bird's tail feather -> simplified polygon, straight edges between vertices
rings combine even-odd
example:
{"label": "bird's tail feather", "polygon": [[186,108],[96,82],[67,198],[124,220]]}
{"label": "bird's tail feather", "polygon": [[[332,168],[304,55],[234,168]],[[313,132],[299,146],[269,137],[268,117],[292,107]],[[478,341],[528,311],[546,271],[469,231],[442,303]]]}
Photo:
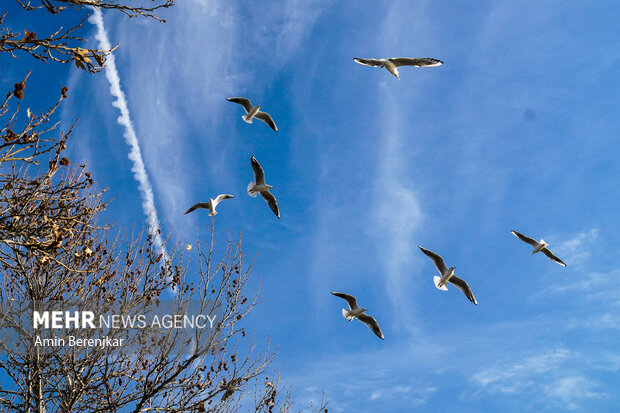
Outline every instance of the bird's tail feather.
{"label": "bird's tail feather", "polygon": [[251,197],[256,197],[257,195],[256,191],[254,189],[255,184],[254,182],[250,182],[247,187],[247,191],[248,195],[253,196]]}
{"label": "bird's tail feather", "polygon": [[352,321],[354,317],[349,314],[349,311],[343,308],[342,310],[342,314],[344,318],[345,318],[349,321]]}
{"label": "bird's tail feather", "polygon": [[252,118],[248,118],[248,117],[247,113],[246,115],[243,115],[242,118],[246,123],[250,123],[251,125],[252,121]]}
{"label": "bird's tail feather", "polygon": [[436,287],[441,290],[445,291],[449,290],[448,289],[446,285],[441,286],[440,288],[439,283],[439,282],[441,279],[442,278],[438,276],[434,276],[433,280]]}
{"label": "bird's tail feather", "polygon": [[209,211],[208,216],[213,216],[217,214],[218,212],[216,211],[212,211],[214,212]]}

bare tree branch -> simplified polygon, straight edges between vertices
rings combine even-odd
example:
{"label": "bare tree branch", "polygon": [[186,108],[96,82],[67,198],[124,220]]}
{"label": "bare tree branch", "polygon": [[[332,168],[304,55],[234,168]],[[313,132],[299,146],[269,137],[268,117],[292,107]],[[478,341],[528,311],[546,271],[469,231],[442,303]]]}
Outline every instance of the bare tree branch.
{"label": "bare tree branch", "polygon": [[[77,34],[81,30],[93,7],[101,8],[118,11],[132,18],[141,17],[151,18],[161,22],[166,22],[162,18],[158,17],[156,11],[174,6],[174,0],[132,1],[126,4],[122,1],[112,0],[39,0],[41,5],[32,5],[32,1],[16,0],[24,11],[28,12],[39,9],[45,9],[54,15],[61,13],[69,7],[84,10],[86,14],[78,24],[70,24],[68,29],[60,27],[52,33],[42,35],[36,27],[30,27],[21,32],[12,30],[4,25],[4,21],[7,16],[7,11],[0,16],[0,52],[8,53],[12,58],[17,58],[18,52],[23,52],[45,63],[52,61],[62,63],[73,63],[79,68],[92,73],[98,72],[103,68],[107,56],[119,46],[115,45],[111,50],[104,50],[85,47],[86,40]],[[146,6],[139,6],[142,2]]]}
{"label": "bare tree branch", "polygon": [[[139,16],[153,18],[159,21],[166,22],[153,13],[161,8],[168,8],[174,5],[174,0],[151,1],[156,4],[149,6],[143,6],[135,5],[140,2],[134,0],[131,5],[121,3],[123,2],[112,0],[40,0],[41,6],[32,6],[30,1],[26,2],[22,0],[15,0],[26,10],[33,10],[43,8],[47,9],[51,14],[57,14],[65,10],[69,6],[75,9],[77,8],[94,7],[117,10],[132,18]],[[149,2],[142,2],[147,4]]]}

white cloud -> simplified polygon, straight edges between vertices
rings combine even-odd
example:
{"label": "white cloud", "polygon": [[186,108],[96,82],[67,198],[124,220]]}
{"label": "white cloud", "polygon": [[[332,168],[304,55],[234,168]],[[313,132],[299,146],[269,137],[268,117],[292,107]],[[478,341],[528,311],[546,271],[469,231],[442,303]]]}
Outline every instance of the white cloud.
{"label": "white cloud", "polygon": [[401,385],[391,386],[388,384],[383,384],[384,386],[373,391],[368,399],[369,401],[382,400],[390,401],[390,400],[406,398],[413,404],[425,404],[431,396],[439,390],[438,387],[424,386],[415,387],[411,385]]}
{"label": "white cloud", "polygon": [[569,410],[577,410],[580,406],[579,401],[586,399],[605,397],[604,393],[594,391],[596,384],[590,380],[580,376],[569,376],[560,378],[549,384],[543,387],[546,394],[554,403]]}
{"label": "white cloud", "polygon": [[582,355],[562,348],[543,353],[527,356],[517,361],[504,362],[484,369],[473,376],[472,380],[479,388],[478,394],[483,391],[493,394],[515,395],[513,397],[521,397],[526,393],[533,405],[550,401],[570,410],[578,408],[583,400],[604,397],[606,394],[593,390],[598,386],[596,382],[586,378],[575,369],[582,367],[576,362],[589,363]]}
{"label": "white cloud", "polygon": [[385,269],[386,289],[392,301],[393,308],[398,310],[402,317],[399,325],[415,331],[414,312],[411,298],[414,288],[411,284],[413,279],[410,269],[417,258],[415,254],[416,245],[414,241],[415,232],[423,217],[422,210],[414,189],[415,182],[409,177],[403,156],[405,149],[411,149],[403,140],[403,132],[401,124],[402,115],[398,99],[383,81],[380,85],[378,92],[384,99],[380,121],[385,126],[381,138],[382,144],[379,144],[374,200],[377,213],[373,231]]}
{"label": "white cloud", "polygon": [[473,376],[473,380],[482,386],[488,388],[492,391],[505,392],[511,393],[520,391],[531,384],[530,379],[556,368],[570,357],[570,352],[565,349],[560,349],[543,354],[531,356],[517,363],[498,365],[485,369]]}
{"label": "white cloud", "polygon": [[[294,388],[310,388],[307,394],[295,395],[296,402],[315,398],[320,392],[313,386],[306,386],[301,383],[320,383],[325,389],[330,411],[342,411],[347,412],[358,410],[360,400],[365,401],[367,411],[372,411],[373,407],[391,405],[396,400],[410,406],[427,404],[440,389],[435,383],[435,374],[431,374],[432,379],[425,373],[429,364],[434,366],[442,357],[436,356],[440,346],[416,341],[409,346],[400,344],[392,347],[381,346],[374,350],[362,351],[357,348],[350,349],[345,352],[335,352],[331,355],[317,360],[312,367],[287,378]],[[421,375],[411,373],[417,370]]]}
{"label": "white cloud", "polygon": [[606,307],[616,307],[620,305],[620,287],[620,269],[616,269],[608,272],[598,272],[580,273],[578,277],[571,273],[565,276],[560,280],[555,282],[548,287],[534,294],[533,297],[537,298],[550,295],[558,295],[565,294],[578,295],[582,300],[597,301],[598,308],[599,312]]}
{"label": "white cloud", "polygon": [[307,36],[321,14],[324,5],[324,1],[318,0],[288,0],[284,8],[284,22],[280,34],[276,39],[278,51],[285,56],[291,54],[304,39]]}
{"label": "white cloud", "polygon": [[567,321],[567,327],[572,328],[584,329],[599,330],[620,330],[620,315],[609,311],[597,315],[576,319],[571,319]]}
{"label": "white cloud", "polygon": [[583,263],[591,257],[591,250],[598,239],[599,232],[598,228],[592,228],[592,229],[578,233],[571,239],[562,242],[556,247],[550,246],[556,254],[561,257],[565,257],[567,264],[572,265],[578,265]]}

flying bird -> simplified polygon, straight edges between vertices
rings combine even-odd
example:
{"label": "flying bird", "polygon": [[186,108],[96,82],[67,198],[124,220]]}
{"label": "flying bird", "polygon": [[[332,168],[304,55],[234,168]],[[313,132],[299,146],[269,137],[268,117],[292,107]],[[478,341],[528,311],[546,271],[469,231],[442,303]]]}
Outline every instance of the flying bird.
{"label": "flying bird", "polygon": [[444,64],[441,60],[430,58],[417,58],[395,57],[396,58],[378,59],[374,59],[354,58],[354,61],[362,65],[377,67],[384,67],[399,80],[399,73],[397,68],[401,66],[430,67],[435,67]]}
{"label": "flying bird", "polygon": [[367,309],[358,307],[356,298],[351,295],[337,292],[330,292],[336,296],[342,298],[348,303],[349,309],[350,310],[342,309],[342,313],[343,317],[350,321],[356,318],[370,328],[379,338],[384,339],[384,336],[376,320],[371,316],[364,314]]}
{"label": "flying bird", "polygon": [[447,291],[446,283],[449,282],[453,284],[458,288],[466,295],[468,299],[476,305],[478,305],[477,301],[469,285],[463,280],[454,275],[455,267],[447,268],[446,264],[441,256],[431,251],[419,246],[422,252],[430,258],[442,277],[436,276],[433,279],[436,287],[441,290]]}
{"label": "flying bird", "polygon": [[561,259],[556,256],[547,248],[546,248],[549,244],[542,239],[539,242],[532,238],[526,236],[516,231],[512,230],[511,233],[524,242],[533,246],[534,248],[532,255],[536,253],[541,251],[549,258],[559,264],[565,267],[567,266]]}
{"label": "flying bird", "polygon": [[252,105],[249,99],[241,97],[228,97],[227,101],[239,104],[243,107],[247,114],[242,116],[242,118],[244,121],[251,124],[254,117],[264,122],[269,126],[276,132],[278,132],[278,129],[275,123],[269,114],[265,112],[261,112],[260,109],[261,105],[255,106]]}
{"label": "flying bird", "polygon": [[213,216],[217,214],[216,207],[222,200],[234,198],[234,196],[229,194],[220,194],[214,199],[210,198],[209,202],[200,202],[195,204],[188,209],[184,214],[187,214],[197,209],[208,209],[209,211],[208,215]]}
{"label": "flying bird", "polygon": [[276,198],[268,191],[274,187],[265,183],[265,175],[263,169],[256,159],[252,155],[251,159],[251,163],[254,174],[254,182],[249,182],[247,189],[247,194],[255,198],[258,192],[265,201],[266,201],[270,208],[278,218],[280,218],[280,214]]}

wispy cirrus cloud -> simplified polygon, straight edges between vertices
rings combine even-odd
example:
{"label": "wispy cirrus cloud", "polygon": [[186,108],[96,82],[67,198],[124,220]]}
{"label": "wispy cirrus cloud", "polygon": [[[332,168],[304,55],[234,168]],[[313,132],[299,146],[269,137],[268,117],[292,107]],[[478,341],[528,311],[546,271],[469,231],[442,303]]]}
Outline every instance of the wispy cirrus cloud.
{"label": "wispy cirrus cloud", "polygon": [[476,383],[492,392],[515,393],[532,386],[531,377],[538,376],[544,374],[556,369],[569,359],[571,355],[570,351],[563,349],[558,349],[541,354],[531,355],[517,362],[510,362],[493,366],[485,369],[475,374],[472,379]]}
{"label": "wispy cirrus cloud", "polygon": [[[386,278],[386,289],[390,295],[393,307],[399,309],[400,314],[407,319],[400,322],[402,326],[414,326],[411,319],[412,313],[410,296],[412,290],[409,285],[411,281],[411,268],[414,261],[414,232],[418,226],[423,216],[420,204],[413,189],[411,180],[405,175],[400,154],[401,149],[400,130],[389,130],[383,138],[384,142],[380,157],[379,172],[375,181],[375,196],[378,212],[376,223],[380,242],[381,258],[384,263]],[[392,124],[397,123],[392,119]]]}
{"label": "wispy cirrus cloud", "polygon": [[620,304],[620,284],[620,269],[615,269],[608,271],[597,271],[581,272],[578,277],[571,273],[565,276],[560,280],[555,279],[551,281],[547,287],[532,294],[532,298],[539,299],[543,297],[555,296],[560,297],[567,294],[574,296],[578,295],[583,302],[592,304],[596,303],[598,317],[604,309],[617,308]]}
{"label": "wispy cirrus cloud", "polygon": [[577,360],[583,360],[582,355],[563,348],[559,348],[537,354],[527,355],[520,359],[497,364],[482,370],[475,374],[471,380],[478,388],[477,395],[483,392],[491,394],[501,394],[521,398],[524,394],[528,394],[529,405],[526,410],[535,409],[550,402],[567,410],[574,410],[580,407],[582,403],[590,399],[605,398],[606,394],[599,390],[600,386],[597,382],[584,376],[575,365]]}
{"label": "wispy cirrus cloud", "polygon": [[323,8],[327,6],[325,0],[288,0],[284,6],[284,18],[280,34],[276,39],[278,51],[285,56],[289,55],[294,52],[296,47],[306,38],[321,14]]}
{"label": "wispy cirrus cloud", "polygon": [[[410,333],[417,332],[416,311],[412,298],[416,292],[415,277],[411,270],[416,262],[421,262],[417,253],[416,231],[424,219],[424,212],[416,190],[416,170],[409,162],[417,152],[416,147],[409,140],[412,133],[409,114],[412,106],[416,106],[424,99],[425,93],[429,91],[425,86],[415,85],[419,88],[414,96],[409,93],[384,69],[375,74],[379,81],[376,91],[375,101],[380,107],[376,122],[381,126],[377,131],[377,154],[376,175],[374,181],[374,198],[378,212],[374,221],[377,246],[385,273],[385,288],[392,302],[392,308],[400,313],[399,325],[401,329]],[[400,42],[413,22],[425,26],[430,23],[421,18],[426,5],[425,1],[416,5],[413,10],[402,13],[403,6],[402,2],[396,2],[387,10],[383,19],[384,23],[376,44],[370,44],[370,49],[377,48],[391,53],[392,47]],[[427,122],[420,122],[419,128],[423,130]],[[387,56],[367,56],[370,57],[391,57]]]}
{"label": "wispy cirrus cloud", "polygon": [[581,400],[605,397],[605,394],[596,390],[597,384],[591,380],[581,376],[577,375],[576,376],[562,377],[551,383],[543,386],[543,388],[547,396],[554,401],[556,405],[563,407],[569,410],[575,410],[579,408]]}
{"label": "wispy cirrus cloud", "polygon": [[577,233],[573,238],[561,242],[554,250],[558,255],[566,257],[567,264],[572,265],[578,265],[583,263],[591,257],[591,251],[595,246],[595,245],[598,240],[599,232],[598,227]]}
{"label": "wispy cirrus cloud", "polygon": [[382,400],[387,401],[393,400],[396,398],[407,398],[412,405],[426,404],[429,398],[439,390],[439,387],[429,386],[397,385],[389,386],[390,385],[377,389],[370,394],[368,400],[372,401],[376,400],[378,401]]}

